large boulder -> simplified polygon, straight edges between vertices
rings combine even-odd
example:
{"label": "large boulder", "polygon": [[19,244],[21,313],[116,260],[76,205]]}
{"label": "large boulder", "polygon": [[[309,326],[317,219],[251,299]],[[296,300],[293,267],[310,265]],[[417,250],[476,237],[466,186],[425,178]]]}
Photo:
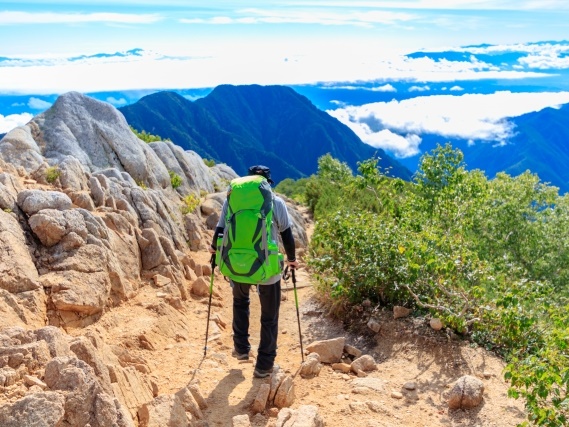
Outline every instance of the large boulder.
{"label": "large boulder", "polygon": [[134,426],[132,419],[124,407],[120,404],[118,400],[105,392],[99,383],[93,370],[88,364],[76,358],[70,357],[56,357],[49,362],[45,369],[45,382],[52,391],[61,391],[65,396],[64,413],[64,422],[60,425],[81,426],[89,425],[93,427],[105,427],[109,426],[128,427]]}
{"label": "large boulder", "polygon": [[17,167],[22,167],[28,172],[35,170],[44,162],[40,148],[34,138],[34,129],[37,129],[37,126],[29,124],[14,129],[7,133],[0,141],[0,156],[5,162]]}
{"label": "large boulder", "polygon": [[55,191],[29,190],[24,190],[18,194],[17,201],[19,207],[29,216],[33,215],[44,209],[61,210],[66,210],[72,208],[72,201],[67,195],[61,192]]}
{"label": "large boulder", "polygon": [[22,229],[15,216],[0,210],[0,288],[12,293],[18,293],[37,289],[41,286],[38,281],[38,273],[35,266]]}
{"label": "large boulder", "polygon": [[63,423],[65,411],[64,406],[65,399],[64,395],[51,391],[29,394],[13,403],[0,406],[0,425],[4,427],[60,427],[64,425]]}
{"label": "large boulder", "polygon": [[6,173],[0,173],[0,210],[7,212],[14,211],[17,209],[17,205],[16,201],[18,193],[23,190],[21,185],[14,175]]}
{"label": "large boulder", "polygon": [[[149,145],[161,160],[169,171],[173,172],[182,178],[182,184],[176,189],[182,196],[197,191],[202,191],[212,192],[218,179],[216,175],[212,174],[209,167],[205,165],[203,159],[196,153],[192,151],[185,151],[180,147],[169,141],[160,141],[150,143]],[[230,168],[227,174],[232,177],[231,172],[236,175]]]}
{"label": "large boulder", "polygon": [[123,115],[111,105],[76,92],[70,92],[60,96],[50,108],[32,120],[42,132],[42,155],[59,163],[69,156],[74,157],[91,172],[111,167],[127,172],[134,180],[152,188],[166,188],[171,184],[167,169],[148,145],[138,139],[130,129]]}

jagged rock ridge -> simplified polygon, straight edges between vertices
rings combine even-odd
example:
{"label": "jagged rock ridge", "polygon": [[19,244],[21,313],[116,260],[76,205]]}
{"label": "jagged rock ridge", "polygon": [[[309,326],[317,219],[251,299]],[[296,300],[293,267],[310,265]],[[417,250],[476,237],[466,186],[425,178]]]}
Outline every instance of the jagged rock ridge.
{"label": "jagged rock ridge", "polygon": [[[49,426],[129,426],[138,424],[138,410],[157,395],[144,363],[124,349],[109,348],[96,330],[90,330],[87,336],[65,334],[97,323],[104,312],[134,297],[146,286],[159,287],[166,304],[161,308],[175,321],[181,302],[188,299],[195,283],[202,283],[208,266],[195,263],[191,250],[206,249],[225,194],[216,192],[237,174],[226,165],[206,166],[200,156],[168,142],[144,143],[133,134],[121,113],[110,105],[73,92],[61,95],[52,107],[25,125],[12,130],[0,140],[0,388],[27,381],[27,387],[15,391],[9,403],[0,406],[0,426],[31,425],[34,417],[44,419]],[[182,213],[183,196],[192,195],[198,200],[205,194],[200,207],[186,214]],[[291,210],[298,245],[306,244],[306,237],[298,214]],[[170,170],[182,177],[183,184],[174,190],[170,182]],[[28,408],[23,418],[21,408]]]}

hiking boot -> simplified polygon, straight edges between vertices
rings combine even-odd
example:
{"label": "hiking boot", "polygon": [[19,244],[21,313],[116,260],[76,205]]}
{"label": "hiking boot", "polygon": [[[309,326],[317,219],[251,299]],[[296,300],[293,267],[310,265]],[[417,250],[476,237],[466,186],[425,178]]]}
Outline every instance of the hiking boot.
{"label": "hiking boot", "polygon": [[236,358],[238,360],[248,360],[249,358],[249,353],[239,353],[235,350],[233,350],[232,353],[232,357]]}
{"label": "hiking boot", "polygon": [[280,366],[276,365],[275,365],[271,368],[267,369],[263,370],[264,369],[255,368],[254,373],[254,377],[259,378],[264,378],[272,374],[272,372],[278,370]]}

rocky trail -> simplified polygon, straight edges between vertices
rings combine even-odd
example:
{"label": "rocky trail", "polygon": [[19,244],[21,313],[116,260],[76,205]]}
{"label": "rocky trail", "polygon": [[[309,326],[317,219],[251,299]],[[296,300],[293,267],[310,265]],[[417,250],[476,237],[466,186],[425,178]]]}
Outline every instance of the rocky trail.
{"label": "rocky trail", "polygon": [[[315,405],[326,426],[342,427],[417,426],[514,426],[524,418],[522,403],[506,398],[507,386],[502,378],[503,361],[481,349],[450,339],[444,331],[433,331],[425,319],[411,317],[394,320],[391,312],[381,312],[376,316],[382,326],[378,333],[364,336],[346,332],[341,324],[325,314],[326,310],[316,296],[311,276],[301,269],[297,278],[299,306],[304,347],[316,340],[346,337],[346,342],[372,356],[377,363],[377,370],[370,372],[364,377],[333,370],[330,364],[325,364],[317,377],[306,379],[297,374],[302,364],[292,283],[283,284],[283,300],[281,308],[279,343],[277,362],[284,371],[294,377],[294,409],[304,405]],[[173,394],[191,383],[197,383],[207,404],[202,416],[209,426],[231,426],[234,416],[248,415],[252,426],[276,426],[278,409],[268,407],[261,413],[254,414],[252,406],[261,386],[270,380],[253,378],[254,360],[238,361],[232,357],[231,316],[231,295],[228,283],[216,274],[214,286],[217,295],[210,315],[218,321],[211,324],[207,355],[204,359],[204,346],[208,299],[204,296],[187,302],[173,317],[170,307],[161,303],[158,289],[146,289],[133,300],[109,313],[94,327],[103,330],[108,344],[128,347],[146,363],[160,394]],[[448,410],[447,396],[453,382],[463,375],[479,376],[485,385],[484,400],[480,407],[470,410]],[[251,340],[253,347],[258,343],[258,299],[253,295],[251,301]],[[403,388],[409,382],[416,384],[413,391]],[[208,255],[204,250],[202,261],[207,263]]]}

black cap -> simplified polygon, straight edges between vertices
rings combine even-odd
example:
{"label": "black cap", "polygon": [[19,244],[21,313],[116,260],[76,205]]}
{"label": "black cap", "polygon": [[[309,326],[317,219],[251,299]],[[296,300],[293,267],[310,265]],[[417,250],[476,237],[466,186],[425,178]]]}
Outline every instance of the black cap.
{"label": "black cap", "polygon": [[270,184],[274,184],[274,182],[271,178],[271,173],[269,168],[265,166],[261,165],[254,165],[256,166],[251,166],[248,170],[248,174],[251,175],[259,175],[265,177]]}

